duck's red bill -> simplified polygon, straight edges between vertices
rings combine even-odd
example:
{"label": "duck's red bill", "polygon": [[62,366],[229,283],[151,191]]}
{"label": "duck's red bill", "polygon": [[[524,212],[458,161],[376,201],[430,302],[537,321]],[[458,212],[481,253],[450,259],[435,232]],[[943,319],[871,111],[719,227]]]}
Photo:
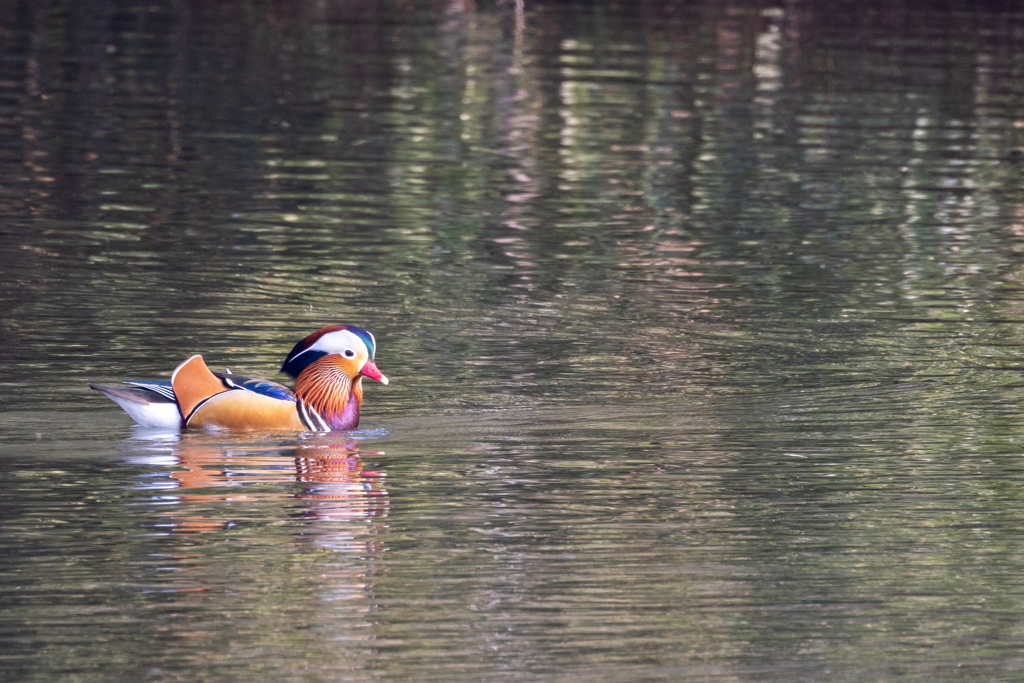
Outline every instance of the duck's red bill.
{"label": "duck's red bill", "polygon": [[367,361],[360,372],[361,375],[374,379],[385,385],[389,383],[389,379],[379,371],[373,361]]}

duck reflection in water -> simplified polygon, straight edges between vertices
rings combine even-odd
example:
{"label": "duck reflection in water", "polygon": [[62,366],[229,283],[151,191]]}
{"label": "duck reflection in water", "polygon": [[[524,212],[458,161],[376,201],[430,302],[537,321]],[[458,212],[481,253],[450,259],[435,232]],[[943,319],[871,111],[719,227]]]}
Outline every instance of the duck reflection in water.
{"label": "duck reflection in water", "polygon": [[[240,442],[229,442],[199,434],[175,441],[171,446],[171,458],[161,457],[159,462],[180,467],[169,473],[170,481],[151,485],[161,489],[159,514],[166,520],[158,525],[176,535],[223,531],[254,522],[280,523],[285,520],[299,522],[294,535],[317,546],[340,551],[374,552],[374,537],[385,526],[380,522],[388,513],[388,496],[384,485],[385,472],[365,470],[362,455],[375,456],[381,453],[359,451],[360,443],[353,439],[340,440],[321,437],[286,446]],[[267,518],[268,509],[277,509],[277,515]],[[280,503],[278,508],[268,508],[267,503]]]}

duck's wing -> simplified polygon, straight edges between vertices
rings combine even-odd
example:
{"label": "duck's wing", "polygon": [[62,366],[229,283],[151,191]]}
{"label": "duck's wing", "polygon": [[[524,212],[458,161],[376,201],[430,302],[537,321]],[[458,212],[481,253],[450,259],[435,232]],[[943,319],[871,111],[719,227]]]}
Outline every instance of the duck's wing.
{"label": "duck's wing", "polygon": [[227,373],[219,373],[212,373],[233,388],[251,391],[276,399],[288,401],[296,401],[294,394],[288,387],[270,380],[249,377]]}

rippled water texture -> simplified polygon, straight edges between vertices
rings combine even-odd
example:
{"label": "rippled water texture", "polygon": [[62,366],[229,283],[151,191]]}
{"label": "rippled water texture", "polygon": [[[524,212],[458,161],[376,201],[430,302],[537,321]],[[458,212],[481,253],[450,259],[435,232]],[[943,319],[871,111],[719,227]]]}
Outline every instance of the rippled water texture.
{"label": "rippled water texture", "polygon": [[[1017,406],[1024,390],[1024,15],[1015,4],[740,2],[309,2],[0,2],[0,679],[7,681],[991,681],[1024,677],[1024,423]],[[215,367],[273,379],[291,345],[320,326],[342,321],[371,329],[389,386],[370,383],[360,431],[347,435],[156,433],[141,429],[86,382],[163,377],[193,352]]]}

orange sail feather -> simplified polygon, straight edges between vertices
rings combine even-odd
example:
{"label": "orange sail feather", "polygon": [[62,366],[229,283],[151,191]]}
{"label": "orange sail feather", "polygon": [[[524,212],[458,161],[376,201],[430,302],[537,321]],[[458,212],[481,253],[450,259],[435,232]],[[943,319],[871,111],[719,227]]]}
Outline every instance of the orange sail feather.
{"label": "orange sail feather", "polygon": [[171,382],[184,423],[187,423],[192,413],[198,405],[216,395],[230,390],[221,379],[215,376],[206,365],[201,355],[196,354],[177,367],[172,375]]}

